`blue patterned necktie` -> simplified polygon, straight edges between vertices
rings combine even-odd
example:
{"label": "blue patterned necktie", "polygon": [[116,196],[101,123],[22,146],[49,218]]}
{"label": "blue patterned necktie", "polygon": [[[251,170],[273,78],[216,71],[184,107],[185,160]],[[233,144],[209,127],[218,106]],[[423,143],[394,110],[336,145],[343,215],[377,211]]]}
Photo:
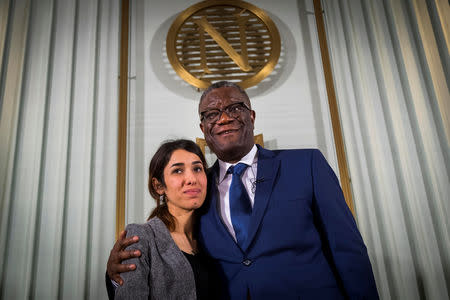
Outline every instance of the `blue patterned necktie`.
{"label": "blue patterned necktie", "polygon": [[241,177],[242,174],[248,166],[243,163],[238,163],[238,164],[229,168],[226,173],[232,173],[232,179],[229,191],[230,209],[231,219],[233,227],[235,232],[237,243],[242,247],[244,242],[247,238],[248,231],[248,227],[252,210],[250,200],[246,190],[242,182]]}

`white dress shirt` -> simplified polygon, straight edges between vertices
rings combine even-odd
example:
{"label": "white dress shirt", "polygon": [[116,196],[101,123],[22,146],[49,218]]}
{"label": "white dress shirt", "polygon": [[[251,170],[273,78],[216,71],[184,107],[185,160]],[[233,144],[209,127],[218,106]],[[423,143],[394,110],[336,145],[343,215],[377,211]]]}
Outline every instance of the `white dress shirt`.
{"label": "white dress shirt", "polygon": [[231,235],[236,240],[235,234],[231,219],[230,209],[229,190],[232,178],[232,174],[227,174],[227,171],[230,166],[235,165],[239,163],[243,163],[249,166],[244,172],[241,177],[241,179],[245,187],[249,197],[251,206],[253,209],[254,202],[256,185],[255,183],[257,176],[257,148],[255,144],[247,155],[245,155],[239,162],[232,164],[219,160],[219,175],[217,184],[219,193],[220,214],[223,221]]}

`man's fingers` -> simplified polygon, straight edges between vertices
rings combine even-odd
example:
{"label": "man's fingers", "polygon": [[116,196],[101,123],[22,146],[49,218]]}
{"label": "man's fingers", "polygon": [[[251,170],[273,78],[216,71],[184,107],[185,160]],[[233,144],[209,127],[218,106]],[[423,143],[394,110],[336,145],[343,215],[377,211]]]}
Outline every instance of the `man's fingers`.
{"label": "man's fingers", "polygon": [[113,273],[112,277],[116,277],[118,276],[120,277],[119,273],[122,273],[132,271],[136,269],[136,265],[134,264],[122,264],[118,265],[114,265],[113,272]]}
{"label": "man's fingers", "polygon": [[119,274],[118,274],[112,278],[110,278],[120,285],[123,285],[123,280]]}
{"label": "man's fingers", "polygon": [[136,269],[136,265],[132,264],[121,264],[122,261],[127,259],[134,258],[141,256],[141,252],[138,250],[125,250],[125,248],[139,241],[139,237],[135,236],[126,239],[126,231],[121,231],[115,244],[111,251],[107,264],[107,272],[109,277],[121,285],[123,284],[123,280],[120,276],[120,273],[127,272],[131,271]]}
{"label": "man's fingers", "polygon": [[126,230],[122,230],[119,234],[118,240],[126,238],[126,235],[127,231]]}
{"label": "man's fingers", "polygon": [[131,258],[135,258],[141,256],[141,252],[138,250],[129,250],[125,251],[121,251],[119,254],[120,260],[121,261]]}
{"label": "man's fingers", "polygon": [[119,244],[119,249],[122,250],[131,245],[139,241],[139,237],[137,236],[133,236],[129,238],[118,239],[116,243],[117,244]]}
{"label": "man's fingers", "polygon": [[113,247],[111,251],[112,252],[119,251],[123,249],[121,248],[123,243],[126,238],[126,233],[128,233],[124,230],[122,230],[119,234],[118,238]]}
{"label": "man's fingers", "polygon": [[113,273],[115,275],[110,276],[111,280],[112,279],[120,285],[123,285],[123,280],[120,275],[120,273],[122,273],[132,271],[136,269],[136,265],[134,264],[121,264],[119,265],[115,265]]}
{"label": "man's fingers", "polygon": [[119,283],[119,281],[115,279],[121,279],[120,274],[121,273],[132,271],[136,269],[136,265],[134,264],[110,264],[112,265],[108,266],[107,271],[109,277],[118,283]]}

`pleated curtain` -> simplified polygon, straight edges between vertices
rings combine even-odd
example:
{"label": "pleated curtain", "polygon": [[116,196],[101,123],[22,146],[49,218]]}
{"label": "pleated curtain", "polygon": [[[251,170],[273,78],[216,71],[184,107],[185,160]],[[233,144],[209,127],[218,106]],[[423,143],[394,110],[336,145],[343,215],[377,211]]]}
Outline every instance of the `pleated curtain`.
{"label": "pleated curtain", "polygon": [[[118,110],[119,1],[93,0],[0,0],[0,299],[105,299],[104,276],[107,257],[114,241]],[[450,120],[449,4],[444,0],[322,0],[326,27],[358,225],[368,248],[381,299],[448,299],[450,292]]]}
{"label": "pleated curtain", "polygon": [[64,1],[59,0],[0,0],[0,56],[1,60],[0,105],[0,291],[0,299],[105,299],[104,275],[107,257],[114,242],[117,139],[119,24],[119,1],[93,0]]}
{"label": "pleated curtain", "polygon": [[358,224],[369,251],[381,299],[449,299],[450,287],[450,160],[449,31],[450,10],[448,1],[430,0],[378,0],[324,0],[323,4],[336,88]]}

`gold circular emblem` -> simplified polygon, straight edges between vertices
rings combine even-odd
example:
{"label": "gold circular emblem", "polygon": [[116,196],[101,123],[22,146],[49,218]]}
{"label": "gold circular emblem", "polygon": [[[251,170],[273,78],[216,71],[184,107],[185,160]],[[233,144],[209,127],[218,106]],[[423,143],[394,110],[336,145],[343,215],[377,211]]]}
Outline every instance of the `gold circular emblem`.
{"label": "gold circular emblem", "polygon": [[234,82],[245,88],[256,85],[272,72],[279,58],[281,46],[279,33],[274,23],[262,9],[243,1],[229,0],[207,0],[196,4],[183,11],[174,21],[169,30],[166,41],[166,46],[168,58],[173,68],[181,78],[190,84],[198,88],[205,89],[212,83],[222,80],[226,80]]}

